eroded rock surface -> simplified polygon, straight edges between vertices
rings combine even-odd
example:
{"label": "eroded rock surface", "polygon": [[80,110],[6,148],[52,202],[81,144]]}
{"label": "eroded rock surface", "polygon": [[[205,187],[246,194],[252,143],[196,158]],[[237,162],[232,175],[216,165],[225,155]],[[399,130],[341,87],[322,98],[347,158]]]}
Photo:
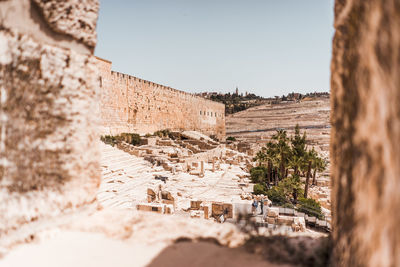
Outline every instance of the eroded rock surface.
{"label": "eroded rock surface", "polygon": [[97,0],[71,0],[67,1],[51,0],[33,0],[41,10],[44,17],[49,25],[54,31],[67,34],[93,48],[96,46],[96,27],[99,5]]}
{"label": "eroded rock surface", "polygon": [[[42,41],[38,38],[41,28],[24,28],[10,22],[17,21],[19,17],[5,19],[5,23],[0,29],[0,215],[0,235],[17,228],[22,224],[44,217],[57,215],[67,209],[72,209],[89,202],[93,201],[100,179],[99,156],[97,127],[98,123],[98,78],[93,56],[76,48],[75,46],[57,45],[59,35],[53,35],[54,42]],[[29,1],[4,1],[14,5],[10,8],[16,16]],[[56,12],[60,14],[68,11],[58,11],[52,6],[43,5],[43,12]],[[0,11],[10,10],[3,7],[2,2]],[[93,4],[93,9],[96,10],[98,4]],[[22,22],[27,18],[21,16]]]}
{"label": "eroded rock surface", "polygon": [[400,142],[400,75],[399,53],[400,49],[400,5],[398,1],[360,0],[339,0],[335,6],[335,24],[336,32],[333,43],[333,49],[331,86],[332,128],[331,151],[333,186],[334,237],[336,262],[336,266],[400,266],[400,229],[398,225],[400,218],[398,210],[400,206]]}

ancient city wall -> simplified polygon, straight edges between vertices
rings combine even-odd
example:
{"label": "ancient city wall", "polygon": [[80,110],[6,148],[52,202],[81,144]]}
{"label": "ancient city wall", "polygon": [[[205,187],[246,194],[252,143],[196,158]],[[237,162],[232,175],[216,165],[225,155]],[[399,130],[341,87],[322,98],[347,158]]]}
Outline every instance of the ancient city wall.
{"label": "ancient city wall", "polygon": [[124,132],[133,132],[141,134],[153,133],[158,130],[168,129],[173,130],[194,130],[202,132],[208,135],[214,135],[220,139],[224,139],[225,135],[225,108],[223,104],[211,101],[194,95],[118,72],[111,71],[111,62],[98,58],[98,64],[101,75],[101,104],[102,134],[116,134]]}

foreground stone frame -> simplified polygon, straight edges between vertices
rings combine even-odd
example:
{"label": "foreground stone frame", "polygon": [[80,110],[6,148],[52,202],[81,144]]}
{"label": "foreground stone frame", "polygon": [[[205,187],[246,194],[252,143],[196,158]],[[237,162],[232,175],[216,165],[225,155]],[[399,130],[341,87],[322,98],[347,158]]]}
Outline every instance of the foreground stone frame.
{"label": "foreground stone frame", "polygon": [[0,32],[0,196],[0,235],[16,229],[21,225],[41,218],[53,216],[79,207],[94,200],[100,177],[98,138],[98,117],[99,111],[98,76],[92,52],[96,41],[95,27],[97,19],[98,5],[97,1],[49,1],[8,0],[0,2],[0,9],[2,17]]}
{"label": "foreground stone frame", "polygon": [[336,31],[333,43],[333,54],[331,68],[331,116],[332,122],[331,145],[332,178],[333,184],[334,252],[335,266],[400,266],[400,214],[398,210],[400,206],[400,62],[400,3],[394,0],[381,1],[377,0],[337,0],[335,6],[335,27]]}
{"label": "foreground stone frame", "polygon": [[[98,79],[92,56],[96,38],[95,28],[98,9],[98,0],[72,0],[66,1],[46,0],[1,0],[0,5],[1,17],[0,30],[0,236],[16,229],[21,225],[41,218],[54,216],[93,201],[100,177],[97,128],[99,124]],[[400,141],[400,3],[395,0],[335,0],[335,34],[331,69],[332,125],[331,155],[332,163],[334,228],[333,232],[334,250],[333,264],[337,266],[400,266],[400,212]]]}

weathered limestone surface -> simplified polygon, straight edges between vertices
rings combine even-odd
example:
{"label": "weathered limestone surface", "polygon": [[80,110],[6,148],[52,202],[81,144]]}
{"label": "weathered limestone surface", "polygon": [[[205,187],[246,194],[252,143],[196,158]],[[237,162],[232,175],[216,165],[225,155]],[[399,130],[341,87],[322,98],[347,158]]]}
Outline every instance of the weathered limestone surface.
{"label": "weathered limestone surface", "polygon": [[333,43],[331,88],[332,126],[331,152],[333,187],[333,200],[335,259],[336,266],[400,266],[400,215],[399,211],[400,203],[400,54],[400,2],[393,0],[384,1],[374,0],[337,0],[335,7],[335,24],[336,32]]}
{"label": "weathered limestone surface", "polygon": [[16,30],[20,33],[29,35],[39,42],[60,47],[71,49],[81,53],[92,54],[96,43],[96,35],[95,26],[96,28],[98,5],[97,0],[70,0],[66,1],[48,0],[44,1],[40,0],[4,0],[0,2],[0,20],[2,27]]}
{"label": "weathered limestone surface", "polygon": [[[57,45],[59,33],[54,33],[54,42],[38,39],[40,28],[31,28],[32,32],[25,31],[23,27],[15,26],[11,22],[0,27],[0,215],[0,235],[22,224],[39,218],[57,214],[66,209],[75,208],[94,199],[100,179],[98,136],[97,130],[99,109],[98,78],[94,57],[85,51],[83,52],[75,46],[76,42],[72,41],[70,49],[66,38],[61,46]],[[43,12],[54,18],[74,15],[81,16],[80,12],[72,11],[76,8],[82,10],[80,1],[75,6],[73,1],[63,1],[71,9],[55,8],[51,5],[43,4]],[[7,3],[12,2],[15,6],[14,10],[22,10],[30,2],[13,0]],[[0,5],[1,11],[9,10],[4,8],[1,1]],[[93,5],[93,10],[97,10],[97,0]],[[77,35],[73,37],[79,40],[83,36]],[[67,30],[66,36],[74,33]],[[69,29],[72,30],[75,26],[71,24]],[[46,36],[51,37],[47,31]]]}
{"label": "weathered limestone surface", "polygon": [[41,10],[41,11],[49,25],[54,31],[70,35],[75,39],[84,43],[93,49],[96,44],[96,25],[99,7],[98,0],[71,0],[67,1],[51,0],[33,0]]}
{"label": "weathered limestone surface", "polygon": [[223,104],[204,99],[185,92],[144,80],[128,75],[111,71],[111,62],[98,58],[98,65],[101,75],[101,102],[102,134],[118,134],[124,132],[134,132],[142,134],[152,133],[158,130],[168,129],[173,130],[193,130],[202,132],[209,135],[214,135],[221,139],[225,139],[225,108]]}

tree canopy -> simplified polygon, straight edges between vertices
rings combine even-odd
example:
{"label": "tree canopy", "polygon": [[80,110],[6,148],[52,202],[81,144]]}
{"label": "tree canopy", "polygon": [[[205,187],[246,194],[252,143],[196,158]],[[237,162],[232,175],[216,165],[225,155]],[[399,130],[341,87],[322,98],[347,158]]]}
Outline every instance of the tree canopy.
{"label": "tree canopy", "polygon": [[[310,210],[310,213],[317,213],[321,211],[319,203],[307,198],[308,189],[311,177],[312,179],[312,184],[316,185],[316,174],[325,170],[327,163],[317,152],[314,147],[310,148],[307,145],[307,140],[306,131],[301,134],[299,125],[296,124],[294,136],[288,137],[286,130],[279,130],[272,136],[271,141],[267,142],[266,145],[259,150],[253,160],[256,161],[258,166],[250,170],[252,182],[256,184],[253,191],[257,194],[266,193],[271,201],[277,205],[298,205],[302,206],[304,211]],[[301,177],[306,177],[306,183],[302,182]]]}

